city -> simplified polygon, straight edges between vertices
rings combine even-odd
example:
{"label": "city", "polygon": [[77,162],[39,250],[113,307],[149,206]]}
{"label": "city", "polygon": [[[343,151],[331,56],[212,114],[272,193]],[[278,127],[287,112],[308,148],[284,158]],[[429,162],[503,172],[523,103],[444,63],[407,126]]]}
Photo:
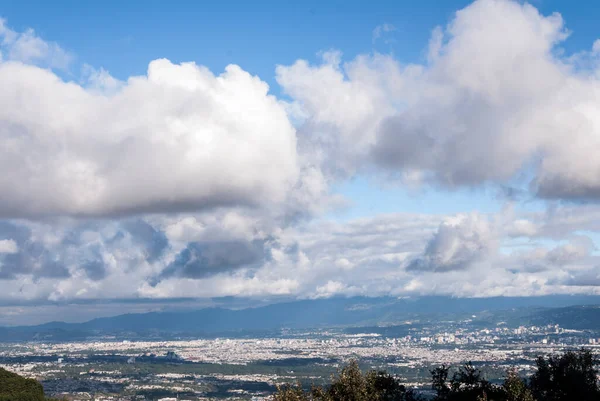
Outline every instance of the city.
{"label": "city", "polygon": [[409,334],[399,337],[384,335],[359,328],[303,331],[283,330],[277,337],[242,338],[188,339],[181,341],[136,341],[109,339],[84,342],[54,343],[15,343],[0,345],[0,365],[23,376],[35,378],[43,384],[47,394],[72,400],[151,400],[175,398],[180,400],[225,399],[257,400],[270,397],[278,385],[299,381],[307,385],[324,383],[346,362],[355,358],[366,369],[384,369],[400,378],[403,383],[426,393],[430,387],[430,369],[443,364],[458,366],[469,360],[482,369],[490,380],[499,380],[509,368],[516,368],[524,376],[531,374],[533,362],[538,355],[547,355],[583,346],[595,349],[600,334],[592,331],[566,330],[557,325],[520,327],[458,328],[453,324],[433,324],[426,328],[412,329],[408,327]]}

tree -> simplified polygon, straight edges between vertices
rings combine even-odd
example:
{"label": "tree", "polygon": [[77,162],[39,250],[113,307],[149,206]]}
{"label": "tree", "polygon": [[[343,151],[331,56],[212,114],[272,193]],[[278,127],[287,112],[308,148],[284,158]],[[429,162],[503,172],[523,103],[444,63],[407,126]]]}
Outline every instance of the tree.
{"label": "tree", "polygon": [[33,379],[27,379],[4,369],[0,368],[0,401],[13,401],[17,400],[22,401],[44,401],[45,399],[43,389],[40,383]]}
{"label": "tree", "polygon": [[383,371],[369,371],[365,376],[366,379],[367,391],[371,399],[378,401],[415,401],[421,399],[410,389],[408,389],[395,378],[389,374]]}
{"label": "tree", "polygon": [[326,393],[328,401],[365,401],[370,400],[370,395],[367,388],[367,383],[362,373],[356,360],[353,360],[341,370],[338,377],[332,381],[332,383]]}
{"label": "tree", "polygon": [[590,401],[600,399],[600,389],[597,377],[599,371],[596,367],[598,362],[590,350],[582,349],[578,351],[569,351],[560,356],[554,355],[547,357],[538,357],[536,361],[537,370],[530,379],[531,390],[536,400],[541,401]]}
{"label": "tree", "polygon": [[470,361],[456,371],[448,384],[448,379],[449,367],[443,365],[431,371],[432,375],[432,387],[436,392],[435,401],[472,401],[487,400],[492,401],[499,400],[503,400],[503,392],[500,388],[489,383],[483,376],[480,370],[476,369]]}
{"label": "tree", "polygon": [[[522,379],[514,369],[508,371],[502,385],[493,384],[486,380],[481,371],[468,363],[456,370],[449,379],[450,368],[446,364],[431,370],[431,387],[436,393],[434,401],[585,401],[600,400],[600,386],[598,379],[597,361],[591,351],[583,349],[546,357],[539,357],[536,361],[537,369],[529,381]],[[400,383],[395,377],[383,371],[372,370],[362,374],[357,361],[352,361],[340,370],[336,377],[332,377],[331,385],[324,387],[313,387],[310,392],[305,392],[300,385],[279,387],[273,401],[417,401],[420,397]]]}
{"label": "tree", "polygon": [[453,376],[451,383],[451,387],[450,400],[455,401],[468,401],[481,399],[490,401],[499,399],[501,391],[498,387],[493,385],[483,377],[482,372],[474,367],[472,363],[468,362],[459,369]]}
{"label": "tree", "polygon": [[508,371],[502,387],[504,391],[506,401],[535,401],[531,390],[527,387],[527,383],[523,379],[519,377],[515,369],[510,369]]}
{"label": "tree", "polygon": [[310,399],[309,395],[303,389],[300,383],[295,384],[297,385],[292,385],[286,384],[282,386],[277,386],[277,391],[273,397],[273,401],[309,401]]}
{"label": "tree", "polygon": [[313,386],[309,392],[305,392],[299,384],[292,386],[287,385],[279,387],[272,401],[418,401],[419,399],[412,390],[407,389],[394,377],[385,372],[372,370],[363,374],[357,362],[353,360],[341,369],[337,377],[332,377],[332,382],[328,387]]}
{"label": "tree", "polygon": [[442,365],[436,368],[431,371],[432,383],[432,389],[436,392],[435,401],[447,401],[450,392],[450,388],[447,382],[450,367],[446,365]]}

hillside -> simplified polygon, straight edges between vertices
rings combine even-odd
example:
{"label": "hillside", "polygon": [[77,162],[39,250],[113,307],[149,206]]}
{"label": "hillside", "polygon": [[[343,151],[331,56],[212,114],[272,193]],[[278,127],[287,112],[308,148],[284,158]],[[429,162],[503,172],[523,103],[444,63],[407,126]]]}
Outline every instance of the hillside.
{"label": "hillside", "polygon": [[541,311],[531,318],[531,323],[536,325],[557,324],[564,328],[578,330],[596,330],[600,329],[600,305],[578,305],[559,308],[554,308]]}
{"label": "hillside", "polygon": [[42,385],[34,379],[27,379],[0,367],[0,401],[46,401]]}

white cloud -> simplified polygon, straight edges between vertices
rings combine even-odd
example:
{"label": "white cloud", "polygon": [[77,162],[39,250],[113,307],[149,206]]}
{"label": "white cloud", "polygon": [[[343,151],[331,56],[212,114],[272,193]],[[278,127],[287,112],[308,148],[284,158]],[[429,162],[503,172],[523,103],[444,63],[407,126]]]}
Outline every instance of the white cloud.
{"label": "white cloud", "polygon": [[10,239],[6,239],[4,240],[0,240],[0,254],[4,253],[9,254],[13,254],[18,252],[18,246],[14,240]]}
{"label": "white cloud", "polygon": [[[397,30],[395,26],[389,23],[383,23],[383,24],[376,26],[373,31],[372,35],[372,39],[373,43],[374,43],[384,35]],[[385,42],[388,43],[388,41]]]}
{"label": "white cloud", "polygon": [[439,226],[438,230],[428,243],[422,255],[411,262],[407,268],[413,270],[443,272],[468,269],[475,263],[487,257],[497,246],[496,232],[487,218],[476,214],[470,215],[461,215],[447,219]]}
{"label": "white cloud", "polygon": [[[440,215],[396,214],[381,215],[346,222],[314,221],[278,229],[261,230],[261,225],[253,227],[249,216],[243,217],[230,211],[218,217],[212,212],[174,216],[152,216],[144,219],[104,220],[93,222],[65,219],[42,222],[16,222],[0,224],[0,241],[14,240],[15,253],[0,253],[0,303],[29,301],[34,302],[140,298],[221,297],[289,297],[310,298],[336,295],[397,296],[425,295],[482,296],[510,295],[517,296],[559,293],[600,293],[600,286],[585,279],[599,276],[600,257],[594,253],[595,247],[593,240],[572,227],[569,219],[555,217],[569,215],[568,208],[560,207],[551,212],[525,213],[512,210],[489,215],[478,214]],[[525,219],[535,223],[538,228],[533,236],[512,235],[513,222]],[[579,215],[579,225],[590,227],[600,222],[596,208]]]}
{"label": "white cloud", "polygon": [[67,69],[72,61],[74,57],[57,44],[45,41],[36,35],[33,29],[28,29],[21,33],[15,31],[7,27],[5,19],[0,18],[0,55],[3,55],[0,60],[10,60],[34,64],[46,67],[61,69]]}
{"label": "white cloud", "polygon": [[[523,184],[530,193],[551,199],[600,199],[600,144],[598,43],[573,57],[562,55],[559,46],[569,33],[558,14],[543,16],[531,5],[499,0],[479,0],[457,13],[449,26],[434,29],[422,64],[405,64],[385,54],[362,55],[345,64],[339,51],[323,53],[319,66],[300,60],[290,66],[277,66],[277,80],[292,101],[284,102],[270,95],[267,84],[233,64],[217,77],[204,67],[190,63],[176,64],[164,59],[151,61],[146,75],[117,80],[104,69],[84,66],[80,83],[64,81],[50,69],[68,66],[69,56],[56,45],[42,41],[31,31],[15,33],[0,20],[0,142],[0,191],[0,217],[30,220],[0,220],[0,301],[28,300],[32,302],[132,298],[215,297],[228,296],[313,298],[337,295],[387,295],[440,294],[460,296],[531,295],[558,293],[600,293],[600,265],[592,233],[600,230],[600,208],[592,204],[551,204],[544,211],[522,212],[517,205],[495,214],[467,213],[454,216],[419,214],[389,214],[345,222],[302,219],[343,202],[330,194],[331,186],[356,174],[379,175],[414,185],[427,183],[447,188]],[[385,25],[375,30],[374,37],[393,30]],[[89,217],[109,216],[101,221]]]}
{"label": "white cloud", "polygon": [[589,237],[581,236],[583,237],[578,237],[568,243],[555,247],[548,252],[546,258],[547,262],[558,265],[567,265],[581,260],[590,255],[591,251],[596,247],[593,242]]}
{"label": "white cloud", "polygon": [[299,171],[295,133],[281,104],[268,93],[268,85],[234,65],[228,66],[223,74],[215,76],[205,68],[191,63],[176,65],[167,60],[155,60],[149,64],[147,76],[133,77],[113,94],[104,95],[71,82],[64,82],[50,71],[11,61],[0,63],[0,136],[0,165],[3,171],[11,171],[0,178],[0,190],[7,195],[0,200],[0,216],[68,215],[102,215],[190,210],[232,205],[274,205],[284,202],[296,184]]}
{"label": "white cloud", "polygon": [[336,281],[329,280],[327,283],[321,286],[317,287],[314,298],[327,298],[341,293],[348,294],[348,290],[347,286],[340,282]]}
{"label": "white cloud", "polygon": [[598,63],[587,69],[581,69],[568,57],[560,55],[560,44],[569,36],[560,14],[542,15],[532,5],[502,0],[479,0],[457,12],[448,27],[435,29],[429,47],[427,64],[403,64],[388,55],[360,56],[346,64],[326,62],[314,67],[303,61],[277,69],[278,83],[294,98],[307,120],[301,129],[328,157],[328,163],[349,174],[375,166],[382,167],[394,177],[419,177],[422,181],[452,188],[490,183],[506,184],[523,173],[534,176],[529,185],[532,192],[543,198],[581,199],[600,198],[600,163],[595,156],[600,149],[600,122],[596,112],[600,105],[600,85]]}

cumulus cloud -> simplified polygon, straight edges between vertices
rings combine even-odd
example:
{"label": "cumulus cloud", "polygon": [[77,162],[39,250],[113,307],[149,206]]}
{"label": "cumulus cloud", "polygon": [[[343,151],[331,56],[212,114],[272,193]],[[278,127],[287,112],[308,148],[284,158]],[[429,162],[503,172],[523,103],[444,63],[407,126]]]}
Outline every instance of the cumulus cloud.
{"label": "cumulus cloud", "polygon": [[184,249],[180,251],[172,262],[166,266],[154,283],[163,279],[171,277],[202,278],[221,273],[227,273],[233,270],[253,265],[257,267],[264,262],[265,256],[265,245],[263,241],[257,240],[250,242],[234,241],[222,242],[224,241],[198,243],[196,242],[189,243]]}
{"label": "cumulus cloud", "polygon": [[595,244],[588,236],[575,236],[568,240],[551,247],[545,246],[536,246],[534,242],[530,248],[522,251],[517,251],[513,253],[511,258],[505,261],[508,266],[508,270],[514,273],[521,272],[538,273],[564,270],[566,272],[579,266],[588,266],[595,263],[592,253],[596,248]]}
{"label": "cumulus cloud", "polygon": [[595,288],[600,287],[600,269],[597,267],[595,267],[580,271],[571,272],[567,277],[557,281],[557,283],[561,283],[567,286],[578,287],[591,288]]}
{"label": "cumulus cloud", "polygon": [[550,263],[558,265],[563,265],[572,263],[580,260],[589,255],[595,249],[595,245],[589,237],[581,236],[565,244],[557,246],[549,251],[545,259]]}
{"label": "cumulus cloud", "polygon": [[[267,83],[232,64],[220,76],[194,63],[175,64],[165,59],[151,61],[145,75],[119,80],[103,69],[85,65],[77,82],[64,81],[55,69],[67,68],[73,58],[57,45],[40,39],[33,31],[15,32],[0,20],[0,167],[5,173],[0,178],[0,219],[0,302],[23,300],[38,302],[106,299],[243,296],[312,298],[339,295],[424,295],[487,296],[595,292],[600,272],[594,232],[600,231],[600,208],[593,204],[546,203],[540,210],[525,212],[516,207],[491,214],[471,212],[454,216],[405,213],[379,215],[345,222],[306,218],[344,201],[330,194],[332,185],[359,174],[417,185],[425,183],[448,189],[497,185],[513,202],[531,196],[569,200],[596,200],[600,193],[598,150],[600,146],[600,80],[598,41],[589,50],[566,56],[559,47],[569,34],[560,14],[542,15],[531,5],[501,0],[479,0],[456,13],[449,25],[434,29],[422,64],[403,63],[388,54],[361,55],[346,63],[338,50],[322,53],[322,62],[314,65],[302,60],[276,68],[276,80],[290,99],[286,103],[269,94]],[[385,24],[374,31],[374,39],[394,29]]]}
{"label": "cumulus cloud", "polygon": [[[216,218],[213,212],[179,216],[155,216],[139,219],[84,221],[71,219],[42,222],[16,221],[0,225],[0,240],[13,239],[17,248],[17,253],[0,253],[0,303],[29,300],[35,302],[144,298],[276,297],[316,298],[335,295],[404,296],[437,294],[460,296],[538,295],[557,293],[591,293],[596,288],[585,281],[599,275],[600,257],[594,253],[596,244],[592,238],[570,229],[568,220],[554,220],[551,225],[544,224],[547,213],[534,214],[511,211],[488,215],[473,213],[453,216],[406,214],[387,214],[345,222],[325,221],[303,222],[283,229],[262,231],[244,217],[229,212]],[[526,219],[537,224],[535,235],[514,237],[511,233],[513,222]],[[590,210],[587,216],[590,225],[600,223],[600,218]],[[553,216],[568,214],[562,207],[553,211]]]}
{"label": "cumulus cloud", "polygon": [[[542,15],[532,5],[502,0],[479,0],[457,12],[446,28],[436,28],[433,33],[426,64],[403,64],[391,57],[382,55],[362,56],[342,65],[339,58],[327,59],[319,66],[300,61],[290,66],[280,66],[277,71],[278,82],[295,100],[306,116],[305,128],[322,149],[334,148],[335,164],[349,173],[372,166],[382,167],[396,177],[454,188],[465,186],[478,186],[489,182],[505,185],[521,173],[528,172],[533,176],[529,183],[532,192],[543,198],[578,199],[597,199],[600,192],[600,165],[594,155],[598,152],[600,125],[596,111],[600,104],[597,63],[586,69],[561,52],[559,46],[569,35],[560,14]],[[595,58],[597,51],[581,52],[580,57]]]}
{"label": "cumulus cloud", "polygon": [[[63,80],[49,70],[9,59],[0,63],[0,139],[3,144],[0,150],[0,168],[11,173],[0,177],[0,189],[5,195],[0,200],[0,215],[6,217],[27,217],[47,215],[96,216],[193,210],[232,205],[263,206],[284,203],[297,182],[299,171],[295,132],[280,101],[268,94],[268,85],[235,65],[229,65],[221,75],[215,76],[206,68],[192,63],[174,64],[164,59],[152,61],[145,76],[131,77],[120,87],[108,94]],[[95,82],[107,78],[95,74]]]}
{"label": "cumulus cloud", "polygon": [[486,218],[478,215],[462,215],[448,219],[441,224],[435,234],[428,243],[422,255],[411,262],[407,268],[409,270],[443,272],[468,269],[476,262],[484,258],[494,249],[496,242],[494,230]]}
{"label": "cumulus cloud", "polygon": [[329,280],[326,284],[317,287],[315,295],[312,297],[317,298],[326,298],[342,293],[347,295],[349,292],[349,288],[341,282],[337,281]]}

